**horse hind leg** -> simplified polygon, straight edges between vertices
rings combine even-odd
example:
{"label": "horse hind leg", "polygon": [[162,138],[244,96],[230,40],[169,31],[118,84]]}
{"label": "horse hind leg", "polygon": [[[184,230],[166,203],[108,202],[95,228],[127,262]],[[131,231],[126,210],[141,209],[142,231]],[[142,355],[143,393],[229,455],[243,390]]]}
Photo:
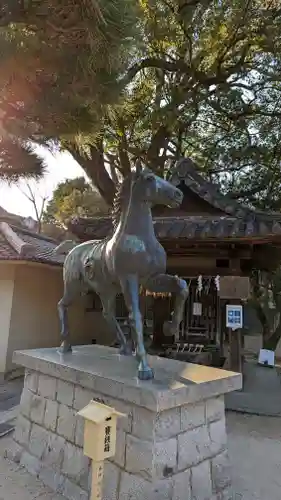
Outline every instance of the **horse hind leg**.
{"label": "horse hind leg", "polygon": [[128,343],[126,338],[116,318],[115,313],[115,302],[116,294],[112,295],[105,294],[100,296],[103,308],[103,315],[111,331],[117,338],[120,344],[120,354],[127,355],[132,355],[132,347],[130,343]]}
{"label": "horse hind leg", "polygon": [[63,353],[72,352],[72,349],[70,341],[70,336],[68,316],[68,308],[74,300],[74,295],[66,291],[58,304],[58,311],[61,327],[61,336],[62,340],[60,350]]}
{"label": "horse hind leg", "polygon": [[143,323],[139,303],[139,285],[137,276],[133,275],[122,279],[120,281],[125,301],[127,307],[136,345],[136,355],[139,362],[138,373],[138,378],[141,380],[149,380],[154,378],[154,374],[153,370],[149,365],[147,359],[147,355],[144,344],[143,335]]}

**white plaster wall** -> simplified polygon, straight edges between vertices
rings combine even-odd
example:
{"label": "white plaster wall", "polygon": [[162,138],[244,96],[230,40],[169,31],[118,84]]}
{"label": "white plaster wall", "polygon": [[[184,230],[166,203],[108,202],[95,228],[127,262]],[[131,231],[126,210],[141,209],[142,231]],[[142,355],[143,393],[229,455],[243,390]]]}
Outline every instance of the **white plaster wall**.
{"label": "white plaster wall", "polygon": [[[17,368],[12,362],[13,351],[23,349],[32,349],[42,347],[55,347],[60,345],[60,327],[57,309],[57,304],[63,293],[62,268],[51,267],[23,263],[16,266],[15,270],[14,289],[8,347],[6,355],[6,372],[10,372]],[[85,309],[85,301],[81,300],[70,308],[69,315],[69,320],[72,344],[91,344],[93,338],[97,338],[97,342],[106,344],[110,339],[106,334],[108,330],[100,313],[96,312],[88,313]]]}
{"label": "white plaster wall", "polygon": [[13,299],[14,285],[14,275],[15,269],[13,265],[8,264],[4,263],[0,263],[0,377],[5,372],[6,368],[6,357],[7,355],[11,316]]}

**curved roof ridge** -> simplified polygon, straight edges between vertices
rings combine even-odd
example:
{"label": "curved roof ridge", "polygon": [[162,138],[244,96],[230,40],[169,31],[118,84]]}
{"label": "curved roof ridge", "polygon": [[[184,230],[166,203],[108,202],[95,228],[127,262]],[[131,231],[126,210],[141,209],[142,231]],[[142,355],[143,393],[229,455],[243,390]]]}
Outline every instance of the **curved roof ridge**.
{"label": "curved roof ridge", "polygon": [[11,228],[23,234],[28,235],[36,239],[46,241],[57,245],[59,243],[55,239],[42,233],[39,233],[35,231],[33,231],[23,226],[18,226],[14,224],[10,223],[12,224],[9,224]]}
{"label": "curved roof ridge", "polygon": [[216,208],[230,215],[241,218],[250,217],[275,217],[281,219],[281,215],[277,212],[267,212],[253,209],[236,201],[228,194],[223,194],[220,190],[217,185],[205,179],[200,172],[198,167],[191,158],[181,158],[176,164],[169,177],[169,181],[176,185],[182,182],[197,195]]}
{"label": "curved roof ridge", "polygon": [[19,237],[19,236],[12,228],[7,222],[0,222],[0,230],[10,245],[17,253],[20,257],[24,257],[27,254],[33,251],[34,251],[34,246],[31,244],[26,242]]}

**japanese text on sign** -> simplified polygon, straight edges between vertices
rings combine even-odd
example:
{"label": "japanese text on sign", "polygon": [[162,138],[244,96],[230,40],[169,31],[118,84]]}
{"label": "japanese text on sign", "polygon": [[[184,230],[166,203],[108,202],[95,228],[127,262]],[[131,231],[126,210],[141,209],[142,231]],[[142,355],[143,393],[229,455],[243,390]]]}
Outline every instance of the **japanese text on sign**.
{"label": "japanese text on sign", "polygon": [[226,326],[231,329],[234,330],[238,329],[243,327],[243,309],[242,305],[227,305],[226,308]]}

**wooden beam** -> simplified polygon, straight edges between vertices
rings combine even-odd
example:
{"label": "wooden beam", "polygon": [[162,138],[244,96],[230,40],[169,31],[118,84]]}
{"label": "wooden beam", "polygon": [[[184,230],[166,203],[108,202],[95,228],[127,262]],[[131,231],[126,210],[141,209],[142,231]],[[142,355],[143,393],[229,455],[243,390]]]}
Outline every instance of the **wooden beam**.
{"label": "wooden beam", "polygon": [[217,244],[221,245],[222,244],[229,245],[233,244],[238,245],[258,245],[271,243],[281,244],[281,235],[269,235],[266,237],[257,236],[255,237],[231,238],[208,238],[210,239],[204,238],[195,239],[183,238],[176,238],[172,240],[167,238],[159,238],[162,244],[164,245],[169,242],[173,241],[174,242],[179,242],[184,243],[186,242],[200,245],[204,244],[217,245]]}
{"label": "wooden beam", "polygon": [[19,260],[21,259],[16,260],[8,259],[10,260],[5,259],[1,260],[0,258],[0,264],[5,266],[9,265],[13,265],[17,266],[24,265],[30,267],[42,267],[50,269],[55,271],[59,271],[62,273],[63,268],[63,264],[55,263],[54,264],[42,262],[25,260]]}
{"label": "wooden beam", "polygon": [[168,262],[167,270],[171,274],[177,274],[180,276],[186,276],[190,278],[190,279],[194,278],[198,278],[199,275],[202,275],[204,277],[214,277],[218,275],[222,277],[225,276],[248,276],[248,274],[240,272],[234,275],[232,270],[226,269],[216,268],[204,269],[187,267],[170,266]]}
{"label": "wooden beam", "polygon": [[235,252],[235,256],[233,253],[233,250],[228,251],[223,249],[216,248],[216,249],[211,248],[197,249],[199,250],[193,249],[186,249],[182,248],[178,249],[172,248],[165,248],[168,255],[182,256],[191,257],[203,256],[208,257],[219,259],[219,258],[224,259],[229,259],[234,257],[241,259],[248,260],[252,258],[252,251],[248,250],[243,250]]}

